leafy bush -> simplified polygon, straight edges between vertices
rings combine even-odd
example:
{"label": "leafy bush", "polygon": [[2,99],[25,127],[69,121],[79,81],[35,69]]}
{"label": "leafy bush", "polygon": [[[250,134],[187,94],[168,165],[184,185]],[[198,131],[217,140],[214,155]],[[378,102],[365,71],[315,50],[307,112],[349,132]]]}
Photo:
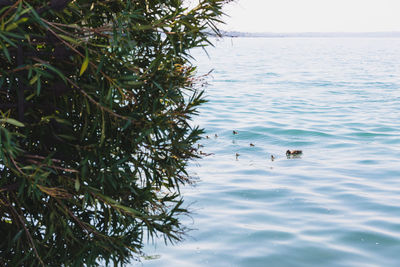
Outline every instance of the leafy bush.
{"label": "leafy bush", "polygon": [[15,266],[93,266],[100,262],[124,264],[140,254],[145,236],[164,236],[167,241],[177,241],[181,239],[184,229],[177,217],[185,212],[179,192],[179,187],[192,181],[186,170],[189,159],[198,157],[194,144],[199,140],[202,130],[190,124],[190,120],[196,113],[197,106],[204,102],[201,89],[196,86],[194,74],[195,68],[190,62],[190,48],[207,46],[210,30],[219,33],[215,26],[222,14],[221,9],[226,0],[199,0],[197,6],[188,9],[181,0],[109,0],[105,1],[69,0],[31,0],[5,1],[0,2],[0,234],[0,265]]}

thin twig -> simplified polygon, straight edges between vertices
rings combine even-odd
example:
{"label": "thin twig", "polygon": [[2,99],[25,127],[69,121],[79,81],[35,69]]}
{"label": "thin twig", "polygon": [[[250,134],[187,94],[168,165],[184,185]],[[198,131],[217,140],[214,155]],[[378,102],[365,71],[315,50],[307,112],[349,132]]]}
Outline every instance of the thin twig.
{"label": "thin twig", "polygon": [[18,218],[23,227],[30,242],[32,246],[32,248],[41,265],[44,267],[45,265],[41,258],[40,257],[37,250],[32,237],[30,233],[25,224],[26,223],[25,221],[12,205],[9,203],[7,199],[5,199],[5,200],[11,208],[15,214]]}
{"label": "thin twig", "polygon": [[22,67],[16,68],[10,71],[11,73],[20,71],[28,69],[32,67],[33,66],[27,65]]}
{"label": "thin twig", "polygon": [[[48,30],[54,35],[63,43],[83,58],[85,57],[85,56],[70,44],[63,39],[54,31],[49,27]],[[105,78],[109,81],[108,82],[117,88],[124,98],[126,97],[121,87],[120,87],[114,82],[112,78],[107,75],[102,71],[99,71],[103,76]],[[98,67],[95,63],[91,62],[88,63],[93,67],[96,68]],[[45,21],[44,22],[44,23],[48,23],[48,25],[54,27],[52,24]],[[136,104],[137,102],[135,98]]]}
{"label": "thin twig", "polygon": [[11,12],[12,9],[16,8],[16,6],[23,0],[19,0],[15,3],[14,4],[14,5],[9,8],[0,18],[0,22],[1,21],[7,16],[9,12]]}
{"label": "thin twig", "polygon": [[22,175],[26,176],[26,175],[18,166],[16,162],[12,156],[10,154],[10,158],[16,168]]}
{"label": "thin twig", "polygon": [[60,206],[64,208],[67,213],[73,218],[82,229],[87,231],[87,236],[90,233],[94,234],[96,236],[103,237],[104,239],[104,236],[96,231],[89,227],[85,226],[85,224],[80,221],[59,199],[56,199]]}
{"label": "thin twig", "polygon": [[120,115],[114,112],[110,109],[101,105],[100,103],[96,101],[90,96],[82,89],[71,80],[69,78],[65,77],[67,81],[81,92],[84,96],[88,98],[88,100],[100,108],[100,109],[105,111],[118,118],[119,118],[126,120],[130,120],[131,122],[133,121],[129,118],[125,116]]}
{"label": "thin twig", "polygon": [[0,193],[4,191],[13,191],[18,188],[18,187],[20,183],[16,182],[18,183],[9,184],[4,186],[5,187],[0,188]]}
{"label": "thin twig", "polygon": [[26,161],[30,163],[38,165],[39,167],[43,167],[44,166],[50,168],[56,169],[57,170],[61,170],[67,172],[74,173],[78,173],[80,172],[74,169],[70,169],[56,166],[50,166],[37,161],[32,159],[27,159]]}
{"label": "thin twig", "polygon": [[[100,103],[96,101],[90,96],[81,88],[70,79],[69,78],[64,76],[65,80],[66,80],[74,87],[79,91],[91,102],[100,108],[100,109],[105,111],[118,118],[119,118],[126,120],[130,120],[131,122],[131,119],[125,116],[120,115],[114,112],[110,109],[101,105]],[[40,63],[44,64],[48,64],[48,63],[38,58],[32,58],[35,60]]]}
{"label": "thin twig", "polygon": [[[49,27],[48,30],[52,33],[62,42],[79,55],[83,58],[85,58],[85,56],[70,44],[63,39],[55,32]],[[114,81],[107,75],[104,72],[100,71],[100,72],[109,82],[115,86],[122,92],[122,89],[114,83]],[[97,68],[96,64],[92,63],[94,62],[89,62],[89,63],[92,67]],[[54,26],[50,24],[49,24],[47,25]]]}
{"label": "thin twig", "polygon": [[[93,28],[85,27],[81,27],[74,25],[70,25],[54,22],[50,22],[42,18],[43,21],[57,29],[65,33],[67,32],[63,30],[58,27],[57,26],[75,29],[76,30],[80,30],[83,32],[92,32],[100,34],[106,37],[110,36],[102,33],[103,32],[108,32],[112,31],[112,27],[107,26],[109,27],[104,26],[104,27]],[[68,33],[69,35],[71,34],[69,33]]]}
{"label": "thin twig", "polygon": [[[32,158],[41,159],[43,160],[47,158],[42,156],[37,155],[25,154],[24,157]],[[49,159],[54,162],[61,163],[62,161],[58,159]]]}
{"label": "thin twig", "polygon": [[76,37],[72,34],[71,33],[59,28],[59,27],[56,26],[52,23],[42,18],[41,19],[41,20],[48,24],[49,25],[50,25],[56,29],[62,32],[67,35],[71,36],[72,37]]}

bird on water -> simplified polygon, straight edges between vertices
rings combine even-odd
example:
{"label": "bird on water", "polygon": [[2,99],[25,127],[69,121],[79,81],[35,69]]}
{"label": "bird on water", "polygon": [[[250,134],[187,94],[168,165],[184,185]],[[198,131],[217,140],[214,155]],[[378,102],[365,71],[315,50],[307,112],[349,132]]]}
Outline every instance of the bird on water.
{"label": "bird on water", "polygon": [[286,156],[289,158],[290,157],[296,157],[302,155],[302,150],[287,150],[286,152]]}

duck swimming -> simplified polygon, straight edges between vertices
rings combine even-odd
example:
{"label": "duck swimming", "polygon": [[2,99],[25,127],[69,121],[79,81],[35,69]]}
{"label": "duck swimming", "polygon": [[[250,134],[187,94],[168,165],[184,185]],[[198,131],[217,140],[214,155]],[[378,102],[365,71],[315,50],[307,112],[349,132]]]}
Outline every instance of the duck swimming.
{"label": "duck swimming", "polygon": [[200,151],[199,154],[204,156],[208,156],[215,155],[214,153],[207,153]]}
{"label": "duck swimming", "polygon": [[286,156],[289,158],[292,157],[300,157],[298,156],[302,155],[302,150],[287,150],[286,152]]}
{"label": "duck swimming", "polygon": [[302,150],[287,150],[286,153],[286,155],[298,155],[302,154]]}

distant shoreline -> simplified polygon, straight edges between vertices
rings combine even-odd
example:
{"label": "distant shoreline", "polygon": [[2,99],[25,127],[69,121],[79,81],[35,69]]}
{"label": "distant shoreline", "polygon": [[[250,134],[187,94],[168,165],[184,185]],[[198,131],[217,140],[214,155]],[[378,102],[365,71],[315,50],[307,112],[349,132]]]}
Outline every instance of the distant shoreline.
{"label": "distant shoreline", "polygon": [[314,32],[292,33],[252,33],[248,32],[228,31],[221,31],[222,37],[229,37],[233,38],[240,37],[244,37],[267,38],[339,38],[337,37],[344,38],[355,38],[353,37],[360,38],[400,38],[400,32]]}

